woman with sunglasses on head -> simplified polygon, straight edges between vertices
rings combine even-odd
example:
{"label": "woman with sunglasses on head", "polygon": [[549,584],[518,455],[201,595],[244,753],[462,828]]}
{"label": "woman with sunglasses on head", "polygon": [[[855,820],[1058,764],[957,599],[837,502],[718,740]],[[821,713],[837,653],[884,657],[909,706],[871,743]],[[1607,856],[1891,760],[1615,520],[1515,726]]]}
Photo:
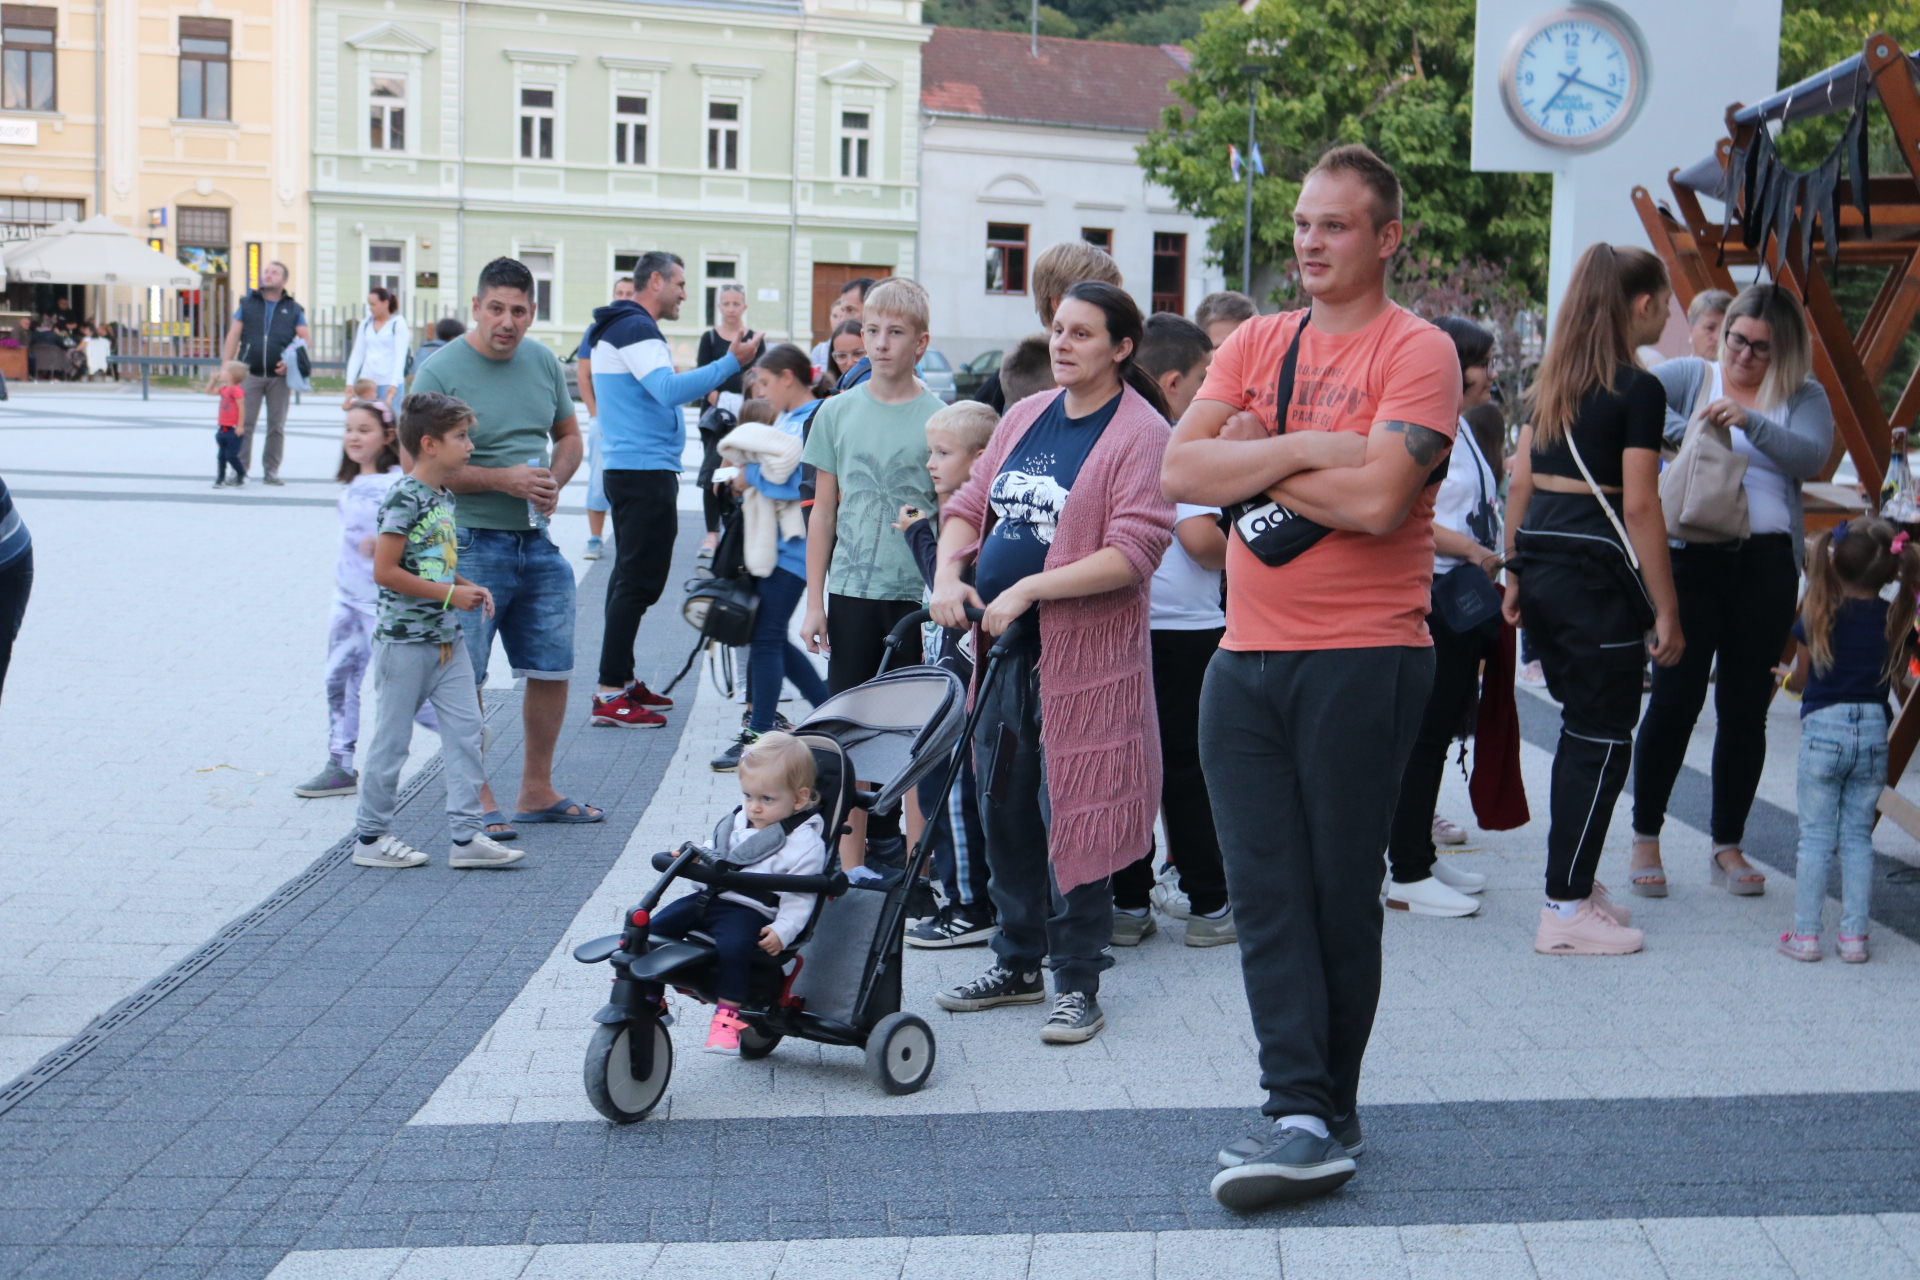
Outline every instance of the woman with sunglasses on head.
{"label": "woman with sunglasses on head", "polygon": [[1764,766],[1766,722],[1778,664],[1793,621],[1805,538],[1800,484],[1820,473],[1832,449],[1834,418],[1826,391],[1812,375],[1809,328],[1798,300],[1777,285],[1756,284],[1741,292],[1726,310],[1716,363],[1692,356],[1667,362],[1653,370],[1666,392],[1666,440],[1677,446],[1701,401],[1706,419],[1729,429],[1734,449],[1748,460],[1743,485],[1752,531],[1745,541],[1677,543],[1671,557],[1686,651],[1678,665],[1654,670],[1651,697],[1636,740],[1631,888],[1643,897],[1667,895],[1659,838],[1670,796],[1712,675],[1716,707],[1710,833],[1712,882],[1741,897],[1763,894],[1766,877],[1743,856],[1744,828]]}

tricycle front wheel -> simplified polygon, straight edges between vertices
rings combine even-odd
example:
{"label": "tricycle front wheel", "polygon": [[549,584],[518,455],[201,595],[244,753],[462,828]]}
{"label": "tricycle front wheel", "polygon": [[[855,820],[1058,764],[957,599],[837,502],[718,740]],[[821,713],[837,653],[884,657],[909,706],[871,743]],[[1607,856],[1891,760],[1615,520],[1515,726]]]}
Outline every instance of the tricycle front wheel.
{"label": "tricycle front wheel", "polygon": [[[594,1109],[614,1123],[629,1124],[647,1117],[665,1095],[673,1064],[672,1042],[666,1028],[655,1018],[643,1018],[630,1023],[597,1025],[587,1052],[584,1069],[585,1090]],[[642,1078],[634,1068],[631,1036],[638,1034],[652,1037],[652,1063]]]}
{"label": "tricycle front wheel", "polygon": [[869,1034],[866,1046],[866,1065],[869,1076],[888,1094],[901,1095],[916,1092],[924,1086],[932,1071],[935,1057],[935,1039],[930,1027],[924,1020],[910,1013],[897,1012],[883,1018]]}

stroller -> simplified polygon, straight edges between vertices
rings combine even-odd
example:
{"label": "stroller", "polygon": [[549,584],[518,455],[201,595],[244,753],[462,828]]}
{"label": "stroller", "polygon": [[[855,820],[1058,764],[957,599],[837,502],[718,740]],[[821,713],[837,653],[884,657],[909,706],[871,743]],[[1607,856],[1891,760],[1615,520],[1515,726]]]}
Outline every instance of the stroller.
{"label": "stroller", "polygon": [[[791,945],[776,957],[756,951],[748,996],[741,1006],[741,1057],[764,1058],[787,1036],[866,1050],[866,1072],[885,1093],[902,1095],[922,1089],[934,1068],[935,1038],[924,1019],[900,1009],[903,935],[909,893],[931,858],[932,841],[979,714],[979,703],[970,714],[960,679],[942,667],[920,664],[887,671],[885,662],[879,676],[818,706],[794,731],[813,753],[829,854],[823,875],[766,875],[742,870],[691,841],[651,859],[663,875],[636,906],[623,914],[621,932],[584,943],[573,952],[581,964],[609,963],[613,970],[611,999],[597,1014],[583,1072],[588,1099],[600,1114],[621,1125],[644,1119],[665,1096],[674,1062],[666,988],[712,1003],[717,981],[717,950],[712,938],[696,929],[675,940],[650,936],[650,916],[675,879],[695,880],[712,892],[727,889],[818,894],[810,919]],[[944,768],[941,797],[920,840],[898,866],[872,847],[869,864],[882,879],[853,886],[838,867],[837,842],[851,808],[884,815],[898,809],[907,791],[937,768]],[[889,662],[904,638],[929,617],[923,609],[900,620],[886,641]],[[994,680],[1004,641],[991,648],[981,688]],[[854,779],[886,779],[875,792],[861,791]]]}

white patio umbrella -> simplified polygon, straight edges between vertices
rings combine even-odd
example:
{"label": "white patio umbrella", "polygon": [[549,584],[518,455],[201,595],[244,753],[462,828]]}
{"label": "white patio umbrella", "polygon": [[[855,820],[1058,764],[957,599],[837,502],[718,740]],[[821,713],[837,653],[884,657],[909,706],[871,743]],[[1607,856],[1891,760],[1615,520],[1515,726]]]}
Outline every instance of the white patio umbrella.
{"label": "white patio umbrella", "polygon": [[82,222],[63,220],[32,239],[9,244],[0,254],[8,280],[32,283],[177,288],[200,288],[200,276],[187,266],[151,248],[121,224],[99,214]]}

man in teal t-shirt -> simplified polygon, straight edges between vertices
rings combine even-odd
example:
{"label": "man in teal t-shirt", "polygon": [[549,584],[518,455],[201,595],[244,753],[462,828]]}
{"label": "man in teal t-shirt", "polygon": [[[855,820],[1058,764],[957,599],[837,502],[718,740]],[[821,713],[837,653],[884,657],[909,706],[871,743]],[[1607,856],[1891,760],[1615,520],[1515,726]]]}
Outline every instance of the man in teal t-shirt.
{"label": "man in teal t-shirt", "polygon": [[[583,442],[561,364],[544,344],[523,341],[534,315],[532,274],[517,259],[499,258],[482,268],[473,308],[474,326],[419,367],[412,390],[447,394],[466,402],[476,414],[471,460],[449,481],[456,494],[457,553],[464,576],[491,591],[497,607],[491,619],[474,612],[463,618],[463,632],[478,685],[484,685],[495,633],[500,634],[515,678],[525,678],[523,769],[513,822],[599,822],[601,811],[563,796],[551,783],[551,761],[564,713],[574,658],[575,581],[572,568],[531,511],[551,517],[560,492],[582,462]],[[497,840],[515,838],[489,787],[483,791],[488,835]]]}

